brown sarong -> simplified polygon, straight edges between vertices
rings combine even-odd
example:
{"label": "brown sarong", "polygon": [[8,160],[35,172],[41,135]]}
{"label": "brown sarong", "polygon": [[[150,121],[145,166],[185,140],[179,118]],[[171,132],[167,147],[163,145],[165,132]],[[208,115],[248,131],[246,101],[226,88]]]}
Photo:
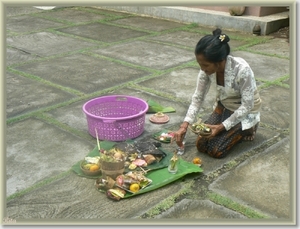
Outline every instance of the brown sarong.
{"label": "brown sarong", "polygon": [[[251,128],[243,131],[242,128],[241,123],[239,123],[233,127],[229,131],[224,130],[214,137],[209,140],[205,137],[199,136],[196,141],[196,146],[199,152],[206,153],[212,157],[217,158],[221,158],[225,157],[228,153],[230,149],[238,143],[242,141],[244,136],[248,136],[253,134],[257,130],[258,124]],[[204,123],[213,125],[217,125],[221,123],[229,117],[230,117],[233,112],[227,109],[219,101],[218,104],[214,111]]]}

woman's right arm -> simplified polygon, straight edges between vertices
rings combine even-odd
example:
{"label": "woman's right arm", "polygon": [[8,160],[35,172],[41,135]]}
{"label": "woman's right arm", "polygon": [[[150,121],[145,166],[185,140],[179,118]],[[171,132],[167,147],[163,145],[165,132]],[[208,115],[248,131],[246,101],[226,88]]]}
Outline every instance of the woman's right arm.
{"label": "woman's right arm", "polygon": [[175,133],[175,140],[178,146],[182,146],[182,142],[185,135],[187,131],[188,125],[191,123],[193,123],[200,109],[206,95],[209,89],[211,81],[209,79],[201,69],[198,75],[196,88],[194,94],[193,94],[191,103],[189,107],[186,115],[183,122],[180,126],[179,131],[178,129]]}
{"label": "woman's right arm", "polygon": [[210,86],[211,82],[209,78],[201,69],[198,75],[196,88],[194,93],[192,97],[191,103],[189,107],[186,115],[184,119],[184,122],[191,123],[193,123],[195,120],[198,114],[207,93],[208,93]]}

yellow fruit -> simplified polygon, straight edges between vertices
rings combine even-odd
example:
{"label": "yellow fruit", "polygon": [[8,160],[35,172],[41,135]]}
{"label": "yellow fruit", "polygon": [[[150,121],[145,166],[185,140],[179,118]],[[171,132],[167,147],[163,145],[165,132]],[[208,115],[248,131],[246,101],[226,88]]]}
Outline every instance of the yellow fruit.
{"label": "yellow fruit", "polygon": [[139,191],[140,187],[139,184],[135,183],[131,184],[129,188],[131,190],[129,191],[135,192]]}
{"label": "yellow fruit", "polygon": [[202,163],[202,160],[198,157],[197,157],[193,159],[193,163],[198,165]]}
{"label": "yellow fruit", "polygon": [[100,167],[96,164],[94,164],[90,167],[90,171],[95,171],[99,170]]}

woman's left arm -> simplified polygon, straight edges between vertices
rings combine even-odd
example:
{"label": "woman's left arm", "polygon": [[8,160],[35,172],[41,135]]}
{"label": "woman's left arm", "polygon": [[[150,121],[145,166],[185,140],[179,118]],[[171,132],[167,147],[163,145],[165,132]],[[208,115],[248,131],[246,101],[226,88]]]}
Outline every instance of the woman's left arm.
{"label": "woman's left arm", "polygon": [[238,73],[236,87],[237,85],[238,89],[241,97],[241,105],[234,112],[229,118],[224,121],[223,120],[223,125],[226,130],[228,130],[240,122],[245,119],[245,117],[249,114],[252,109],[254,105],[254,92],[256,89],[256,84],[254,76],[252,69],[248,66],[244,66]]}

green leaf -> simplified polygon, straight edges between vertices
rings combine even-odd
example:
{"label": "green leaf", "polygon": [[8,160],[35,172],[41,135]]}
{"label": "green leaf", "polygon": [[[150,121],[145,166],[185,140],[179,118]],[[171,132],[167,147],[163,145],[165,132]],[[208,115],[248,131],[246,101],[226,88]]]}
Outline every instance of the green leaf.
{"label": "green leaf", "polygon": [[[199,173],[204,172],[202,168],[190,162],[186,161],[181,158],[177,161],[178,165],[178,170],[176,174],[172,174],[168,171],[168,167],[170,160],[174,154],[162,148],[159,149],[163,150],[166,154],[166,155],[159,163],[155,163],[147,166],[145,169],[151,169],[146,175],[147,179],[148,178],[152,181],[151,184],[144,188],[143,188],[136,193],[131,193],[127,192],[123,198],[129,198],[134,196],[152,191],[171,183],[183,177],[188,174],[193,173]],[[88,176],[82,173],[80,169],[80,161],[72,166],[73,171],[78,175],[84,177],[94,179],[101,177],[101,175],[93,176]],[[107,141],[101,141],[101,148],[107,150],[111,149],[116,143]],[[99,151],[96,146],[91,152],[89,152],[87,156],[99,156]]]}
{"label": "green leaf", "polygon": [[149,99],[147,102],[149,107],[147,113],[158,113],[156,112],[168,113],[175,112],[175,109],[174,108],[169,106],[170,107],[164,107],[153,100]]}
{"label": "green leaf", "polygon": [[194,164],[186,161],[181,158],[180,158],[178,162],[178,170],[176,174],[172,174],[169,172],[167,167],[157,170],[151,171],[147,173],[146,177],[153,181],[152,182],[149,186],[148,186],[140,190],[136,193],[132,194],[133,193],[126,193],[125,197],[123,198],[127,198],[141,194],[152,191],[171,183],[183,177],[188,174],[193,173],[198,173],[203,172],[203,169],[197,165]]}
{"label": "green leaf", "polygon": [[166,107],[164,108],[163,108],[161,112],[164,113],[169,113],[177,111],[172,107]]}

